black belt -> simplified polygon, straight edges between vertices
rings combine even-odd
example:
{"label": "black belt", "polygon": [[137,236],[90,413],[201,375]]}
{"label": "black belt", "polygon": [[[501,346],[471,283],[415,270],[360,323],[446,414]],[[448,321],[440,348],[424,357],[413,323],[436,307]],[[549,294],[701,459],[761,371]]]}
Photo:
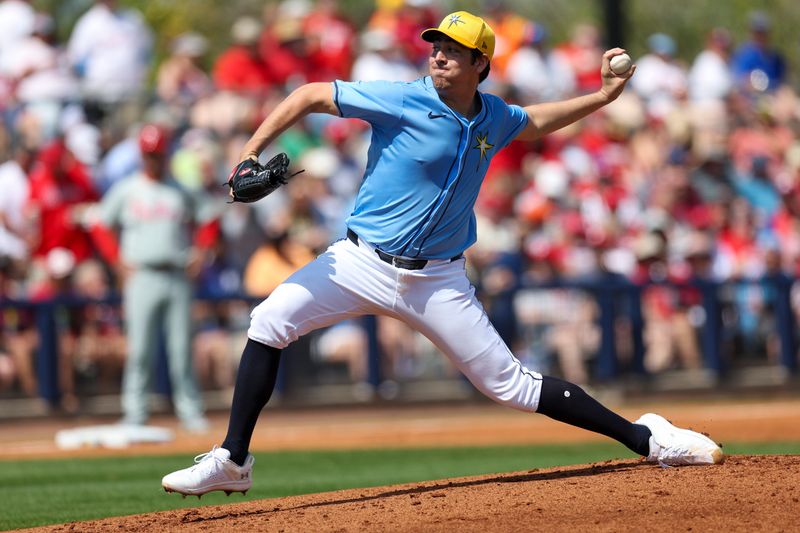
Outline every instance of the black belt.
{"label": "black belt", "polygon": [[[410,259],[394,256],[375,248],[375,252],[381,260],[398,268],[410,270],[418,270],[424,268],[427,264],[429,260],[421,259]],[[347,230],[347,238],[352,242],[358,246],[359,244],[359,236],[349,228]],[[463,254],[459,254],[449,259],[451,262],[461,258]]]}

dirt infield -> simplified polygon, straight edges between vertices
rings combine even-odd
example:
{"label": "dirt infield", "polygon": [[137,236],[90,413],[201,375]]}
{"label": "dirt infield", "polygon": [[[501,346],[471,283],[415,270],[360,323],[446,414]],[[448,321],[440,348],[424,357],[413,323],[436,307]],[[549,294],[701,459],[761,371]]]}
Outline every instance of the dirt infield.
{"label": "dirt infield", "polygon": [[421,531],[432,532],[553,531],[796,531],[800,502],[800,456],[732,456],[724,465],[709,467],[664,468],[636,461],[612,461],[584,466],[567,467],[367,489],[361,489],[132,516],[51,527],[40,531],[80,531],[84,532],[125,531],[304,531],[327,532],[372,531],[384,532]]}
{"label": "dirt infield", "polygon": [[[800,512],[800,456],[730,456],[722,466],[666,469],[632,460],[446,480],[273,499],[123,517],[41,528],[36,531],[229,531],[480,531],[484,533],[504,531],[783,531],[798,530],[795,521]],[[604,439],[591,433],[559,424],[544,417],[520,413],[489,404],[410,408],[360,409],[320,411],[266,411],[254,437],[254,450],[393,447],[577,442]],[[710,433],[717,442],[800,441],[800,399],[775,401],[730,402],[626,406],[619,411],[631,419],[650,409],[665,415],[679,425]],[[16,425],[16,438],[0,430],[3,457],[164,453],[177,452],[193,455],[208,448],[224,434],[225,415],[218,416],[210,435],[201,437],[180,434],[171,445],[138,446],[125,450],[82,450],[65,453],[52,444],[53,427],[39,421]],[[69,427],[98,420],[73,420]],[[175,423],[162,418],[164,426]]]}
{"label": "dirt infield", "polygon": [[[400,406],[303,410],[268,410],[263,413],[253,436],[253,449],[257,451],[311,449],[353,449],[389,447],[407,447],[510,445],[603,441],[605,437],[553,421],[543,416],[524,413],[488,403],[458,403],[420,406]],[[646,411],[659,412],[679,425],[708,433],[719,442],[751,442],[800,441],[800,398],[764,401],[735,401],[725,400],[669,404],[659,403],[618,405],[606,402],[631,421]],[[225,433],[228,414],[219,413],[211,417],[212,426],[207,436],[183,433],[171,417],[158,417],[151,421],[155,425],[176,429],[176,439],[168,444],[134,446],[124,450],[88,448],[66,451],[57,448],[53,437],[57,430],[107,423],[108,419],[88,418],[17,421],[0,426],[0,458],[103,456],[185,453],[190,458],[220,442]]]}

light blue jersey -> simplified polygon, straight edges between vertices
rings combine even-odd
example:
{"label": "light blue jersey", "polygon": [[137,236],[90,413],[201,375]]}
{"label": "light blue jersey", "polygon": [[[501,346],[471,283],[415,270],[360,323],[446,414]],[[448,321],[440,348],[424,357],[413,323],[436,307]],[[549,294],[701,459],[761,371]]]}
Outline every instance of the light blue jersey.
{"label": "light blue jersey", "polygon": [[491,158],[514,139],[527,125],[527,115],[521,107],[507,104],[495,95],[480,93],[481,111],[470,121],[441,102],[429,76],[410,82],[333,82],[334,100],[342,117],[363,119],[372,125],[372,136],[365,176],[347,225],[364,240],[389,254],[422,259],[446,259],[460,254],[476,241],[476,224],[473,208]]}

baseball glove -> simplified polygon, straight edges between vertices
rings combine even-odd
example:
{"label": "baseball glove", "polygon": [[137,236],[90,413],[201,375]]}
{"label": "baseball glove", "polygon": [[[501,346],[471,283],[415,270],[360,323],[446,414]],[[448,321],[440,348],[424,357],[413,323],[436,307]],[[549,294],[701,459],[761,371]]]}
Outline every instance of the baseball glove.
{"label": "baseball glove", "polygon": [[280,153],[272,158],[264,165],[251,158],[246,159],[237,165],[232,171],[226,183],[231,189],[233,202],[251,203],[259,200],[273,192],[282,185],[286,184],[289,178],[303,171],[302,170],[291,175],[287,176],[288,168],[290,161],[286,153]]}

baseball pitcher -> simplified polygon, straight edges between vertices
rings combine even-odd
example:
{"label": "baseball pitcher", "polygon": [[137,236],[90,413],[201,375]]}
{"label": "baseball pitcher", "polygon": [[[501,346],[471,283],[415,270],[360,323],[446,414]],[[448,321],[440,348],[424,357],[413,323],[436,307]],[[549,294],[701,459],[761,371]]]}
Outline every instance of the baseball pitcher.
{"label": "baseball pitcher", "polygon": [[438,27],[425,30],[420,36],[431,44],[429,75],[412,82],[353,82],[312,83],[294,90],[262,123],[241,152],[241,161],[230,177],[233,198],[253,198],[253,174],[267,193],[277,187],[286,170],[260,167],[256,157],[290,126],[311,112],[362,119],[373,127],[367,167],[345,238],[331,245],[325,253],[289,278],[253,311],[235,388],[227,436],[221,445],[198,457],[194,466],[166,475],[161,482],[165,490],[198,496],[210,491],[245,491],[250,488],[253,459],[247,449],[260,412],[272,394],[282,349],[310,331],[365,314],[380,314],[398,318],[427,336],[481,392],[497,402],[520,410],[542,413],[554,419],[609,436],[653,462],[664,464],[712,464],[722,461],[722,451],[712,440],[698,433],[675,427],[658,415],[647,413],[633,424],[605,408],[576,385],[527,369],[516,359],[490,323],[466,275],[463,253],[477,239],[473,205],[492,156],[515,139],[533,140],[574,122],[618,98],[636,67],[617,75],[609,67],[610,59],[625,52],[617,47],[603,54],[601,90],[565,101],[519,107],[477,89],[488,74],[495,45],[494,33],[484,20],[463,10],[446,16]]}

